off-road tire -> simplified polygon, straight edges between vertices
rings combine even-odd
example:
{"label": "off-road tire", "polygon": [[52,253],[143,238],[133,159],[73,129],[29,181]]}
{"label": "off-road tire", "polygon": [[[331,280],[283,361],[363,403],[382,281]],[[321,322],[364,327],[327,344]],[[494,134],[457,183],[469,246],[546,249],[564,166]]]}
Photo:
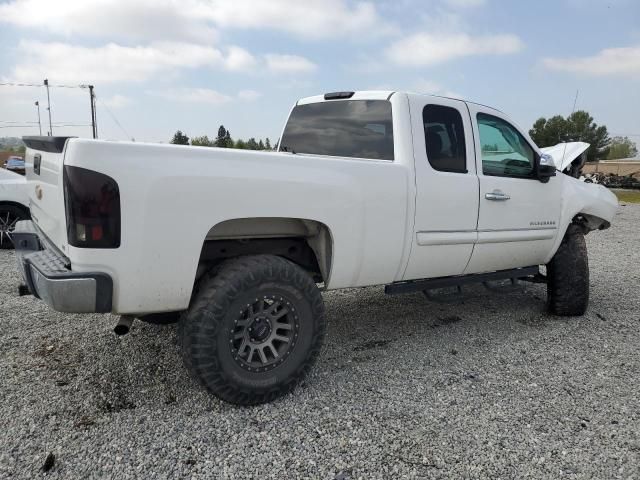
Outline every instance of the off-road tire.
{"label": "off-road tire", "polygon": [[547,265],[547,304],[549,312],[560,316],[580,316],[585,313],[589,302],[589,271],[587,250],[584,235],[580,227],[573,224],[568,227],[558,251]]}
{"label": "off-road tire", "polygon": [[[188,311],[181,317],[179,331],[179,342],[186,368],[211,392],[223,400],[240,405],[253,405],[269,402],[292,391],[311,369],[321,349],[326,327],[322,297],[311,276],[297,265],[283,258],[270,255],[255,255],[242,257],[227,261],[210,274],[206,275],[200,280]],[[274,364],[256,371],[239,359],[231,340],[240,313],[255,300],[274,296],[286,302],[288,309],[295,312],[294,322],[296,337],[292,337],[284,355]]]}

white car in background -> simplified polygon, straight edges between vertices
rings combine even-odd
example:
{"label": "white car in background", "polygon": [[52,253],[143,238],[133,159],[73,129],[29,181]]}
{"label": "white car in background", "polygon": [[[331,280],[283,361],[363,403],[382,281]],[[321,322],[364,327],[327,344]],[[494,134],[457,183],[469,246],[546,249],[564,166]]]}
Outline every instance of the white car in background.
{"label": "white car in background", "polygon": [[29,206],[29,201],[26,189],[27,183],[25,177],[7,170],[0,168],[0,249],[12,248],[13,244],[11,236],[17,222],[21,220],[30,219]]}

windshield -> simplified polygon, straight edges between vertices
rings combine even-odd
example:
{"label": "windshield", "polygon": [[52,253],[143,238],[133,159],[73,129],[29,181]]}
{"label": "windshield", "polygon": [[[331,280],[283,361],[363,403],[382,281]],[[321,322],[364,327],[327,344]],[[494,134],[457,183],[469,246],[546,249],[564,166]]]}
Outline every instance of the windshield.
{"label": "windshield", "polygon": [[391,104],[388,100],[349,100],[347,101],[332,101],[295,106],[289,118],[278,150],[288,152],[371,159],[394,160],[392,111]]}
{"label": "windshield", "polygon": [[22,159],[10,158],[9,158],[7,162],[7,166],[20,166],[24,165],[24,161]]}

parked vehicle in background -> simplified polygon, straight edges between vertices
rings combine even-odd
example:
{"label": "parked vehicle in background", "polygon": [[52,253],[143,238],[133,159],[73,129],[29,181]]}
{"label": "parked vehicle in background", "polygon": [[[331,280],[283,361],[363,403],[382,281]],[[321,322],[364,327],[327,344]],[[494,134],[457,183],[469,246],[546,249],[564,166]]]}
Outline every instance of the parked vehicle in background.
{"label": "parked vehicle in background", "polygon": [[[25,137],[28,181],[33,222],[20,222],[15,235],[22,273],[29,290],[56,310],[70,312],[110,312],[123,315],[117,327],[126,332],[134,317],[147,318],[147,314],[180,312],[179,340],[185,365],[214,395],[236,404],[262,404],[288,392],[308,373],[320,351],[326,327],[323,302],[318,285],[326,290],[386,284],[385,293],[428,292],[472,282],[525,279],[547,283],[549,311],[558,315],[583,315],[589,302],[589,269],[584,234],[609,227],[618,205],[615,194],[558,172],[551,156],[542,153],[525,132],[500,111],[478,104],[454,99],[390,91],[330,93],[298,100],[291,112],[276,153],[173,145],[157,145],[58,137]],[[178,247],[167,227],[180,236]],[[175,170],[176,157],[185,168]],[[540,273],[539,265],[546,265],[546,276]]]}
{"label": "parked vehicle in background", "polygon": [[26,189],[27,185],[25,177],[4,169],[0,169],[0,249],[13,248],[12,235],[18,221],[23,220],[30,219],[29,209],[28,205],[29,201]]}
{"label": "parked vehicle in background", "polygon": [[21,175],[25,175],[25,163],[23,158],[16,156],[12,156],[7,159],[4,166],[6,170],[8,170]]}

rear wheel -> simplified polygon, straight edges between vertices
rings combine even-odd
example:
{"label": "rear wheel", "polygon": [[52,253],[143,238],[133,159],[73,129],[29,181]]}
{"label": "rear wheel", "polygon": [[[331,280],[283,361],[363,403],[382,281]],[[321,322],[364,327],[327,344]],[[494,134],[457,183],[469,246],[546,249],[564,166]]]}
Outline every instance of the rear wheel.
{"label": "rear wheel", "polygon": [[203,279],[189,309],[181,319],[180,342],[185,365],[207,389],[222,399],[236,404],[249,405],[268,402],[291,391],[310,370],[320,351],[326,327],[322,297],[311,276],[297,265],[283,258],[269,255],[257,255],[238,258],[227,262],[218,268],[216,273]]}
{"label": "rear wheel", "polygon": [[585,313],[589,302],[589,273],[587,249],[584,235],[579,226],[571,224],[567,230],[559,248],[547,267],[547,300],[549,311],[554,314],[562,316],[580,316]]}
{"label": "rear wheel", "polygon": [[12,234],[18,221],[29,219],[29,214],[26,210],[14,205],[0,205],[0,249],[6,249],[13,248]]}

